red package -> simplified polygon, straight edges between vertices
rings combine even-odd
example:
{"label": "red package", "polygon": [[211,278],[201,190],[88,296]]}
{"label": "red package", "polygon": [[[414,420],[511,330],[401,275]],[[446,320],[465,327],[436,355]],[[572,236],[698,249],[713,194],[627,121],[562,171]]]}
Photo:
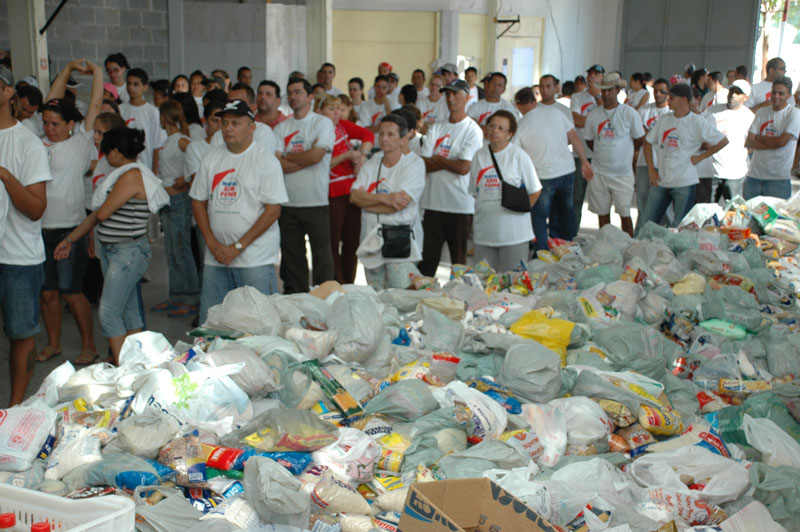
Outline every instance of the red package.
{"label": "red package", "polygon": [[228,471],[232,469],[235,462],[244,452],[244,450],[218,446],[214,447],[209,450],[209,446],[203,445],[207,457],[206,462],[207,466],[221,470]]}

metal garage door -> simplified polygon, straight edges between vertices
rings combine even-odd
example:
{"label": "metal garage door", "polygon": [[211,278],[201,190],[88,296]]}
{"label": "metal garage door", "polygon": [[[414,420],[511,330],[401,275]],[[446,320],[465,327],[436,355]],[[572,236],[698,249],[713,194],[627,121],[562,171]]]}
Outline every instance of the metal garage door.
{"label": "metal garage door", "polygon": [[685,65],[690,62],[700,67],[724,72],[744,63],[752,73],[754,49],[759,9],[759,0],[625,0],[623,18],[622,53],[620,64],[625,75],[640,71],[649,71],[656,77],[682,73]]}

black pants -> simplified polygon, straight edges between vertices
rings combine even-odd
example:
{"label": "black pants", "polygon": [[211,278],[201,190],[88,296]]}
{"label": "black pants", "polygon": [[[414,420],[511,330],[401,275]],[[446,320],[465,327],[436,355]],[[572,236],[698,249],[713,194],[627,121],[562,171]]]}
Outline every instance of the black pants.
{"label": "black pants", "polygon": [[443,244],[447,242],[452,264],[466,264],[467,250],[467,243],[472,223],[473,214],[463,214],[426,210],[424,214],[423,223],[424,240],[423,244],[422,259],[419,265],[419,271],[426,276],[434,276],[439,263]]}
{"label": "black pants", "polygon": [[309,292],[309,269],[306,257],[305,236],[308,235],[311,248],[313,268],[313,284],[318,285],[326,281],[334,279],[330,239],[329,210],[328,206],[316,207],[287,207],[283,206],[279,220],[281,239],[281,271],[286,280],[285,293]]}

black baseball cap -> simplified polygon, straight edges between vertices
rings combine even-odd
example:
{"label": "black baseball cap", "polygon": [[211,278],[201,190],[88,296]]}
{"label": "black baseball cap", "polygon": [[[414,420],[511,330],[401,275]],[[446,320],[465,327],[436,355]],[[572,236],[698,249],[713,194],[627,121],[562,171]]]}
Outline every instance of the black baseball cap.
{"label": "black baseball cap", "polygon": [[247,116],[254,120],[255,120],[255,114],[245,101],[236,99],[238,100],[233,100],[226,103],[223,109],[216,113],[216,116],[230,115],[235,116]]}
{"label": "black baseball cap", "polygon": [[687,84],[683,83],[677,83],[671,87],[669,91],[669,95],[680,97],[686,97],[687,101],[691,101],[694,96],[692,89]]}
{"label": "black baseball cap", "polygon": [[593,65],[587,69],[587,72],[592,72],[592,71],[600,73],[605,73],[605,71],[604,67],[598,64],[594,64],[596,65]]}
{"label": "black baseball cap", "polygon": [[463,80],[457,78],[453,80],[449,83],[440,89],[441,92],[450,91],[456,92],[460,90],[464,92],[468,95],[470,94],[470,89],[468,84]]}

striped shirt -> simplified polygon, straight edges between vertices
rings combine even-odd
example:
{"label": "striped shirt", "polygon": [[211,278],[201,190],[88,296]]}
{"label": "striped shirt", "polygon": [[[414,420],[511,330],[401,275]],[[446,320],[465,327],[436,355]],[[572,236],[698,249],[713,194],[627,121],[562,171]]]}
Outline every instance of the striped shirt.
{"label": "striped shirt", "polygon": [[118,209],[106,220],[99,223],[95,230],[99,241],[105,244],[111,244],[131,241],[145,235],[150,212],[148,206],[147,200],[130,199]]}

